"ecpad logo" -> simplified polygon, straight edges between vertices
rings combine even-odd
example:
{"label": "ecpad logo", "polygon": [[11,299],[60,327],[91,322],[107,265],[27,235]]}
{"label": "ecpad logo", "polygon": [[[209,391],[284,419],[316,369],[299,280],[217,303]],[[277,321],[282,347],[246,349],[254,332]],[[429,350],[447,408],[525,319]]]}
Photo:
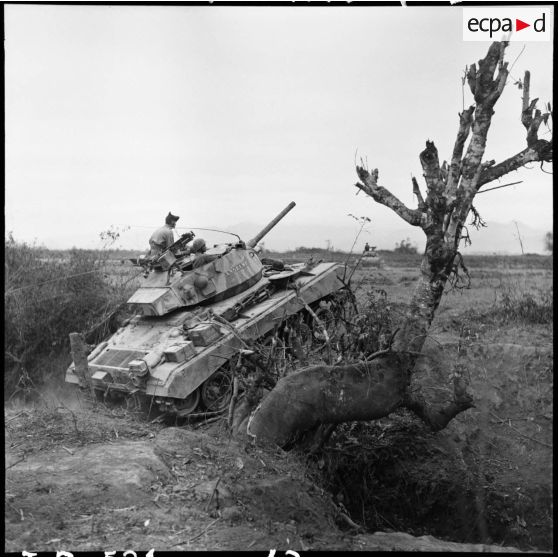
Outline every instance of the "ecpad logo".
{"label": "ecpad logo", "polygon": [[[484,18],[480,19],[474,18],[470,18],[467,23],[469,31],[474,32],[489,32],[490,38],[492,38],[494,33],[501,31],[507,33],[514,31],[520,31],[530,26],[530,24],[523,21],[521,19],[515,18],[515,28],[513,27],[511,18]],[[536,32],[544,32],[546,27],[546,22],[545,13],[543,12],[542,16],[534,21],[533,27]]]}
{"label": "ecpad logo", "polygon": [[490,41],[495,40],[522,41],[550,41],[553,22],[553,11],[549,8],[530,8],[509,6],[505,8],[463,8],[463,41]]}

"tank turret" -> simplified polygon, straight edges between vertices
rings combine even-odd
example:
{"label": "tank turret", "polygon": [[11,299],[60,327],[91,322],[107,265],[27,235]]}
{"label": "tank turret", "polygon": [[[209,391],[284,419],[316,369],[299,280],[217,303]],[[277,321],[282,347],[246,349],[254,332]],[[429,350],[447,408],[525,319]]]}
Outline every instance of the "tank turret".
{"label": "tank turret", "polygon": [[241,241],[235,244],[223,244],[217,245],[202,254],[190,253],[177,258],[172,247],[160,256],[149,267],[147,275],[138,289],[127,302],[135,313],[147,316],[162,316],[176,309],[190,307],[205,303],[218,302],[247,290],[262,278],[263,266],[254,248],[257,244],[296,204],[292,202],[254,237],[246,243]]}

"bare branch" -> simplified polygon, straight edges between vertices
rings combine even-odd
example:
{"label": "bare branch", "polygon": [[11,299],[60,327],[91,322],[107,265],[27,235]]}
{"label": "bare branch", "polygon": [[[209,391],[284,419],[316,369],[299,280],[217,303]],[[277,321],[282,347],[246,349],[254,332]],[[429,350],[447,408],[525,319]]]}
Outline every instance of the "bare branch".
{"label": "bare branch", "polygon": [[[467,78],[475,99],[475,102],[483,108],[491,108],[498,99],[503,90],[508,76],[507,63],[503,61],[504,51],[508,44],[506,41],[492,43],[487,54],[483,59],[479,60],[478,71],[473,63],[470,69]],[[495,79],[493,79],[497,67],[499,71]],[[471,87],[472,83],[475,88]]]}
{"label": "bare branch", "polygon": [[377,184],[378,176],[378,169],[375,169],[370,172],[361,166],[357,166],[356,170],[361,182],[354,185],[363,191],[377,202],[388,207],[408,223],[414,226],[420,226],[421,222],[422,212],[418,210],[414,210],[410,209],[388,190]]}
{"label": "bare branch", "polygon": [[426,201],[427,205],[429,200],[432,196],[443,194],[445,186],[442,170],[440,167],[437,148],[433,142],[426,140],[426,148],[421,152],[419,157],[424,173],[423,173],[426,183],[428,192]]}
{"label": "bare branch", "polygon": [[535,147],[538,141],[538,131],[542,122],[547,120],[549,116],[549,112],[544,114],[539,110],[535,108],[539,98],[536,98],[530,101],[530,71],[525,72],[523,87],[522,108],[521,121],[527,131],[527,145],[530,147]]}
{"label": "bare branch", "polygon": [[540,126],[544,119],[544,114],[543,116],[540,110],[535,110],[535,115],[529,128],[527,135],[527,143],[529,147],[535,146],[538,140],[538,130]]}
{"label": "bare branch", "polygon": [[522,106],[522,111],[521,120],[526,129],[528,130],[531,123],[531,114],[537,100],[531,105],[529,100],[530,94],[530,72],[526,71],[524,75],[523,87]]}
{"label": "bare branch", "polygon": [[413,189],[413,194],[417,197],[418,203],[418,209],[423,212],[425,202],[421,192],[417,181],[415,177],[413,175],[412,179]]}
{"label": "bare branch", "polygon": [[483,227],[487,226],[485,221],[482,218],[480,214],[477,209],[473,206],[471,206],[471,212],[473,213],[473,217],[471,222],[470,224],[476,228],[478,230]]}
{"label": "bare branch", "polygon": [[484,190],[478,192],[477,195],[497,189],[498,189],[515,185],[522,183],[524,181],[517,181],[509,183],[508,183]]}
{"label": "bare branch", "polygon": [[447,184],[447,182],[449,174],[449,166],[445,159],[441,167],[441,177],[444,184]]}
{"label": "bare branch", "polygon": [[468,109],[459,114],[459,127],[453,151],[452,156],[446,190],[448,197],[453,197],[455,194],[459,179],[461,167],[461,161],[465,142],[470,132],[474,110],[475,106],[470,106]]}
{"label": "bare branch", "polygon": [[551,162],[553,157],[552,141],[542,140],[538,140],[538,131],[541,124],[549,118],[550,113],[543,113],[535,108],[538,99],[530,100],[530,72],[526,70],[524,78],[523,87],[521,122],[527,131],[527,148],[502,162],[489,168],[483,168],[476,186],[477,191],[481,186],[490,182],[524,166],[528,163],[534,161]]}
{"label": "bare branch", "polygon": [[534,161],[542,161],[551,162],[553,154],[552,142],[544,140],[538,140],[534,146],[529,147],[498,164],[485,169],[481,173],[477,183],[477,190],[482,186],[526,165],[528,163]]}
{"label": "bare branch", "polygon": [[[492,43],[485,58],[479,61],[479,67],[474,76],[470,75],[470,81],[474,81],[475,87],[474,97],[477,104],[471,125],[472,135],[462,165],[461,175],[459,207],[448,223],[448,231],[453,235],[458,232],[469,212],[474,196],[478,190],[481,174],[487,170],[481,165],[485,150],[487,134],[491,124],[494,105],[504,89],[508,74],[507,65],[503,60],[504,52],[508,43],[504,41]],[[469,72],[474,72],[476,66],[472,66]],[[498,72],[495,79],[493,79],[497,68]]]}
{"label": "bare branch", "polygon": [[467,70],[466,75],[467,81],[472,94],[475,96],[476,90],[476,80],[477,72],[476,65],[473,63]]}
{"label": "bare branch", "polygon": [[[452,264],[450,272],[448,276],[448,280],[451,286],[450,290],[455,291],[470,289],[471,279],[469,271],[465,264],[461,253],[457,252],[454,263]],[[460,268],[464,272],[460,274]]]}

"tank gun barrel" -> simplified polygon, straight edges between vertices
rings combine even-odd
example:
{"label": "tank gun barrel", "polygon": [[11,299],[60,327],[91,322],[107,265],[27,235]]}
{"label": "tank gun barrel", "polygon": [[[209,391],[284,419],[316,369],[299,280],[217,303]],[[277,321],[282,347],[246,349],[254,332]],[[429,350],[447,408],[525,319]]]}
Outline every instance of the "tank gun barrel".
{"label": "tank gun barrel", "polygon": [[295,207],[296,203],[295,202],[291,202],[265,227],[260,231],[257,235],[247,242],[247,245],[252,248],[256,246],[259,241],[266,235],[267,235],[274,226],[291,210]]}

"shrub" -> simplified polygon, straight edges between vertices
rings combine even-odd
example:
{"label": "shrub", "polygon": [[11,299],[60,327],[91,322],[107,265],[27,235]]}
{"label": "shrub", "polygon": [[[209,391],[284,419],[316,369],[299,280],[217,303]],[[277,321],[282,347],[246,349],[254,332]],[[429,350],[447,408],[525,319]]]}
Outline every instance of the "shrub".
{"label": "shrub", "polygon": [[394,312],[392,304],[389,300],[387,294],[383,289],[367,288],[366,290],[356,287],[356,306],[352,307],[349,302],[346,302],[345,311],[346,316],[344,320],[346,328],[341,343],[342,347],[343,359],[348,362],[366,358],[378,351],[385,349],[389,346],[394,328],[393,324]]}
{"label": "shrub", "polygon": [[552,286],[545,289],[540,288],[531,290],[524,289],[517,285],[508,285],[502,287],[497,293],[497,298],[494,304],[491,312],[494,317],[506,322],[519,322],[527,324],[548,324],[552,323],[553,317],[553,290]]}
{"label": "shrub", "polygon": [[409,238],[401,241],[395,245],[394,252],[401,254],[418,254],[418,249],[415,245],[411,244],[411,242]]}
{"label": "shrub", "polygon": [[111,285],[104,278],[104,262],[99,252],[73,249],[65,257],[55,256],[47,249],[18,242],[10,234],[5,242],[5,338],[4,379],[5,395],[9,396],[16,388],[22,376],[37,386],[44,380],[47,362],[63,353],[69,354],[68,334],[73,331],[86,331],[99,321],[103,321],[123,300],[124,291],[119,286]]}

